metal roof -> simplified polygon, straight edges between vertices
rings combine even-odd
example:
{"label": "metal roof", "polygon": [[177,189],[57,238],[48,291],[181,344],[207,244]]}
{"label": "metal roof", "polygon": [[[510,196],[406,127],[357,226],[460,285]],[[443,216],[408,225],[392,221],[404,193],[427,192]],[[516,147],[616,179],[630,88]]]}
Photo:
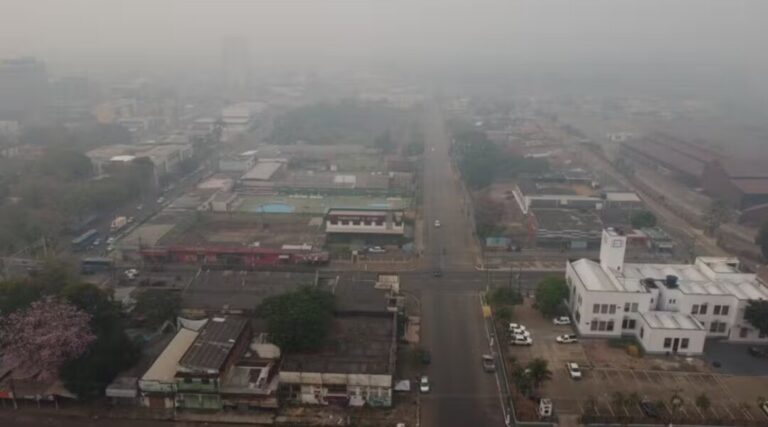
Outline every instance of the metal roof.
{"label": "metal roof", "polygon": [[247,319],[233,316],[213,317],[198,335],[194,342],[184,355],[179,363],[182,368],[193,370],[220,370],[237,340],[247,325]]}

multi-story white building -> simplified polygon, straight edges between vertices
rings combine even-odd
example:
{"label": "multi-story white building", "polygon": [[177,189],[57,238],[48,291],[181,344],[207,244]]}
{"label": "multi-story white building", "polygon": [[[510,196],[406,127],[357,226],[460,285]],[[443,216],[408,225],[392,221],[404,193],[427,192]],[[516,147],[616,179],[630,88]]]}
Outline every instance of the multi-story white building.
{"label": "multi-story white building", "polygon": [[744,319],[744,312],[749,300],[768,299],[768,287],[754,275],[741,272],[737,258],[717,257],[698,257],[693,264],[641,264],[625,263],[626,237],[620,230],[608,229],[603,231],[599,263],[586,259],[566,263],[566,279],[570,292],[568,306],[580,334],[587,336],[618,337],[625,335],[635,336],[648,353],[702,354],[705,338],[716,337],[738,342],[767,342],[768,338]]}

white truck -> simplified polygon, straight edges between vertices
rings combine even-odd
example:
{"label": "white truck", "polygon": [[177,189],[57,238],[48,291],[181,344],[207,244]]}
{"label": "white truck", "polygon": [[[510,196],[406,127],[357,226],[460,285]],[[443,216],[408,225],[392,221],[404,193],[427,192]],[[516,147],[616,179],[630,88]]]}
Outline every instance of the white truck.
{"label": "white truck", "polygon": [[128,218],[124,216],[118,216],[111,222],[110,229],[113,233],[118,231],[127,225],[128,221]]}

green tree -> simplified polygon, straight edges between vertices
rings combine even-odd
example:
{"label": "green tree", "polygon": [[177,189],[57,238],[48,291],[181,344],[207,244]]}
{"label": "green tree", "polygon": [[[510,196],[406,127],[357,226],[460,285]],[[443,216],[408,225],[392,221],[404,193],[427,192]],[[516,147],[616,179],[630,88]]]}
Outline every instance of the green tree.
{"label": "green tree", "polygon": [[563,302],[568,296],[568,287],[562,277],[550,277],[541,281],[537,286],[535,293],[537,309],[545,316],[553,316],[559,313]]}
{"label": "green tree", "polygon": [[522,297],[518,291],[511,289],[507,287],[499,287],[490,291],[488,298],[489,302],[493,305],[516,305],[521,304],[523,300]]}
{"label": "green tree", "polygon": [[756,328],[763,334],[768,334],[768,301],[764,300],[750,300],[745,310],[744,317],[750,324]]}
{"label": "green tree", "polygon": [[755,243],[759,246],[762,254],[765,261],[768,261],[768,219],[762,223],[762,224],[755,239]]}
{"label": "green tree", "polygon": [[657,219],[654,214],[649,211],[644,210],[633,213],[631,217],[631,223],[632,227],[637,229],[655,227],[657,223]]}
{"label": "green tree", "polygon": [[395,146],[392,139],[390,130],[387,129],[375,139],[374,143],[374,147],[380,150],[384,154],[388,154],[393,151]]}
{"label": "green tree", "polygon": [[9,281],[0,282],[0,316],[4,316],[18,310],[26,308],[33,302],[41,298],[42,294],[42,290],[40,286],[36,285],[28,280],[11,280]]}
{"label": "green tree", "polygon": [[124,327],[125,323],[118,305],[113,302],[108,294],[91,284],[73,284],[62,289],[62,295],[73,304],[91,315],[91,328],[97,338],[81,356],[65,364],[60,371],[60,376],[67,388],[82,399],[90,399],[102,396],[105,388],[121,372],[132,366],[137,360],[140,354],[140,348],[126,335]]}
{"label": "green tree", "polygon": [[144,321],[148,326],[157,327],[168,321],[175,321],[181,306],[181,297],[178,291],[163,289],[148,289],[140,292],[136,298],[136,304],[133,312],[134,316]]}
{"label": "green tree", "polygon": [[323,345],[332,322],[335,303],[333,294],[323,290],[309,287],[304,287],[292,292],[267,298],[263,302],[258,311],[266,320],[268,331],[272,340],[284,351],[309,351],[318,349]]}
{"label": "green tree", "polygon": [[541,358],[536,358],[528,362],[526,372],[530,378],[534,390],[539,389],[544,383],[552,378],[552,372],[548,368],[548,361]]}
{"label": "green tree", "polygon": [[700,411],[704,412],[708,411],[711,407],[711,401],[707,394],[705,393],[701,393],[696,397],[694,402],[696,406]]}
{"label": "green tree", "polygon": [[730,210],[726,202],[720,199],[717,199],[712,201],[707,211],[705,219],[706,223],[706,230],[709,235],[714,235],[723,223],[727,222],[730,216]]}
{"label": "green tree", "polygon": [[507,306],[504,306],[494,310],[495,318],[505,323],[507,323],[511,320],[512,316],[512,311],[511,307]]}
{"label": "green tree", "polygon": [[515,366],[512,370],[512,374],[511,374],[515,387],[522,395],[527,397],[530,396],[534,389],[534,386],[532,378],[524,368],[520,366]]}

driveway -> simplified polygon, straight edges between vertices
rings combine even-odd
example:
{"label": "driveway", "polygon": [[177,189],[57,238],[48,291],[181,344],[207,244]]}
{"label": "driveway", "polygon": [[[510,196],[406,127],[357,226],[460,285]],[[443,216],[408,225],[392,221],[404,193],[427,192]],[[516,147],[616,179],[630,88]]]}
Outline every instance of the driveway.
{"label": "driveway", "polygon": [[[768,376],[768,359],[757,358],[748,354],[747,349],[750,345],[746,344],[736,344],[718,340],[708,340],[705,345],[704,352],[704,358],[715,372],[736,375],[759,376]],[[722,365],[718,368],[711,365],[716,361]]]}

